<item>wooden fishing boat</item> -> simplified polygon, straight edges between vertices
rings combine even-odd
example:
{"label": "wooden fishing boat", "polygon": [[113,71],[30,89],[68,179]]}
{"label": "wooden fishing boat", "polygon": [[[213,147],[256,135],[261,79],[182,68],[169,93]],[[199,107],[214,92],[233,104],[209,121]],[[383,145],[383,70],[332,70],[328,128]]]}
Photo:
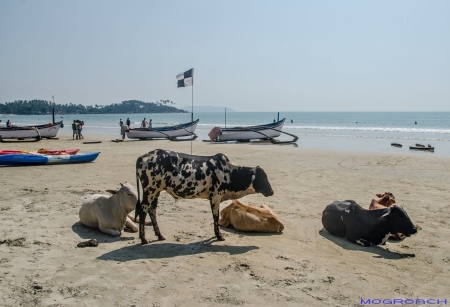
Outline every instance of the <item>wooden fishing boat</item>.
{"label": "wooden fishing boat", "polygon": [[391,147],[392,146],[401,148],[402,146],[402,144],[396,143],[391,143]]}
{"label": "wooden fishing boat", "polygon": [[30,154],[36,153],[50,155],[75,155],[80,150],[78,149],[55,150],[49,150],[42,148],[36,151],[20,150],[0,150],[0,155],[11,154],[25,154],[32,153]]}
{"label": "wooden fishing boat", "polygon": [[433,147],[430,145],[427,146],[429,147],[421,146],[410,146],[409,149],[412,150],[425,151],[430,152],[434,152],[434,147]]}
{"label": "wooden fishing boat", "polygon": [[[130,128],[126,133],[128,138],[133,139],[142,139],[140,140],[149,139],[168,139],[173,141],[190,140],[197,138],[197,135],[195,134],[195,130],[199,121],[199,118],[195,121],[191,122],[177,125],[173,126],[157,127],[149,128]],[[186,139],[177,139],[180,137],[185,137],[190,135],[190,138]]]}
{"label": "wooden fishing boat", "polygon": [[26,126],[0,127],[0,139],[15,139],[36,138],[52,138],[56,136],[60,128],[64,121],[40,125]]}
{"label": "wooden fishing boat", "polygon": [[[282,131],[285,122],[285,118],[281,120],[273,123],[254,126],[232,127],[221,128],[217,127],[212,130],[209,135],[211,140],[203,140],[206,142],[226,142],[231,141],[244,142],[248,142],[252,140],[269,140],[273,143],[293,143],[297,141],[299,137]],[[294,139],[290,141],[284,141],[282,142],[274,139],[275,137],[279,137],[283,133],[292,136]]]}
{"label": "wooden fishing boat", "polygon": [[0,156],[0,165],[17,166],[37,165],[56,164],[88,163],[94,161],[98,156],[101,152],[93,152],[91,153],[82,154],[74,155],[52,155],[30,154],[8,154]]}

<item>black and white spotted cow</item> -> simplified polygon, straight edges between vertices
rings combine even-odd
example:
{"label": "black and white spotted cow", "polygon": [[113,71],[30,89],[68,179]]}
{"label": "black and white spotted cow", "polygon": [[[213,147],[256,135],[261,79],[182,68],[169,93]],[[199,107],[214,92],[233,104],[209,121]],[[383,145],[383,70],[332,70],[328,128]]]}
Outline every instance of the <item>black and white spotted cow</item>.
{"label": "black and white spotted cow", "polygon": [[395,233],[400,232],[408,236],[415,234],[417,230],[405,211],[401,208],[395,205],[387,208],[376,210],[366,210],[352,200],[336,201],[327,206],[323,212],[322,217],[322,223],[325,229],[334,236],[345,237],[348,241],[365,246],[384,244],[388,238],[390,233]]}
{"label": "black and white spotted cow", "polygon": [[[218,240],[224,240],[219,230],[218,224],[220,203],[226,200],[237,199],[249,194],[260,193],[267,197],[273,195],[273,191],[271,187],[266,174],[261,167],[245,167],[232,164],[226,156],[220,153],[213,156],[198,156],[157,149],[137,158],[136,164],[136,175],[138,191],[138,201],[136,205],[136,215],[139,215],[139,234],[142,244],[148,243],[145,234],[144,224],[147,212],[149,214],[155,233],[159,240],[166,240],[161,234],[157,223],[156,212],[160,192],[165,191],[176,199],[181,198],[191,199],[196,198],[209,199],[214,222],[214,231]],[[143,192],[142,202],[140,201],[139,180],[142,184]]]}

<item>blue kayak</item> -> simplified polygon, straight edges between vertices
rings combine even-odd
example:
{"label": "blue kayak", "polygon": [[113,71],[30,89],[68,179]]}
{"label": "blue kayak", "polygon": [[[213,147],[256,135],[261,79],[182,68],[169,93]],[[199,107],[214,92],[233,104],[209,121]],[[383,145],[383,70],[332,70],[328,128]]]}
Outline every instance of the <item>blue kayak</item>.
{"label": "blue kayak", "polygon": [[29,154],[12,154],[0,155],[0,165],[18,166],[35,165],[58,164],[85,163],[94,161],[98,156],[101,152],[94,152],[90,153],[73,155],[51,155]]}

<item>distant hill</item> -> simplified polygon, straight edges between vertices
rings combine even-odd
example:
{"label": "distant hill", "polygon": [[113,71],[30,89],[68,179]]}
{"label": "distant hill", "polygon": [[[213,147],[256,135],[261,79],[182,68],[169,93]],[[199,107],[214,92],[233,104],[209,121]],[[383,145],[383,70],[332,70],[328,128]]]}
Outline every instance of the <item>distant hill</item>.
{"label": "distant hill", "polygon": [[0,114],[18,114],[22,115],[43,114],[51,114],[53,107],[57,114],[110,114],[133,113],[185,113],[186,111],[167,105],[170,104],[175,104],[169,100],[162,100],[155,102],[144,102],[137,100],[122,101],[121,103],[114,103],[110,105],[103,105],[87,106],[79,104],[56,104],[49,101],[35,99],[30,101],[24,100],[17,100],[13,102],[0,103]]}
{"label": "distant hill", "polygon": [[[194,113],[199,112],[225,112],[225,107],[206,106],[198,106],[194,105]],[[187,112],[191,112],[192,108],[192,106],[186,106],[182,107],[178,107],[179,109],[187,111]],[[228,112],[236,112],[236,111],[227,107],[226,110]]]}

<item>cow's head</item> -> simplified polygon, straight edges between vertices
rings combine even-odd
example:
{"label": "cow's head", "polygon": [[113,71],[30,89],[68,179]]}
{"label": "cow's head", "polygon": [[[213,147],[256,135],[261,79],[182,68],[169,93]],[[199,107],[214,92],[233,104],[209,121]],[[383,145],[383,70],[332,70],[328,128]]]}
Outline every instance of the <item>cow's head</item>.
{"label": "cow's head", "polygon": [[417,229],[409,217],[405,210],[401,208],[396,205],[394,205],[387,209],[386,213],[381,218],[387,218],[388,224],[389,229],[390,233],[395,233],[400,232],[407,236],[417,233]]}
{"label": "cow's head", "polygon": [[119,197],[120,201],[121,205],[122,204],[129,209],[133,210],[135,207],[136,201],[137,203],[138,196],[136,188],[127,182],[123,183],[125,184],[120,183],[121,185],[120,189],[116,190],[105,190],[108,192],[114,195],[118,195],[114,197]]}
{"label": "cow's head", "polygon": [[258,166],[257,166],[255,170],[255,173],[254,178],[252,183],[253,187],[257,193],[260,193],[267,197],[273,195],[274,193],[269,182],[267,175],[264,171],[263,169]]}

